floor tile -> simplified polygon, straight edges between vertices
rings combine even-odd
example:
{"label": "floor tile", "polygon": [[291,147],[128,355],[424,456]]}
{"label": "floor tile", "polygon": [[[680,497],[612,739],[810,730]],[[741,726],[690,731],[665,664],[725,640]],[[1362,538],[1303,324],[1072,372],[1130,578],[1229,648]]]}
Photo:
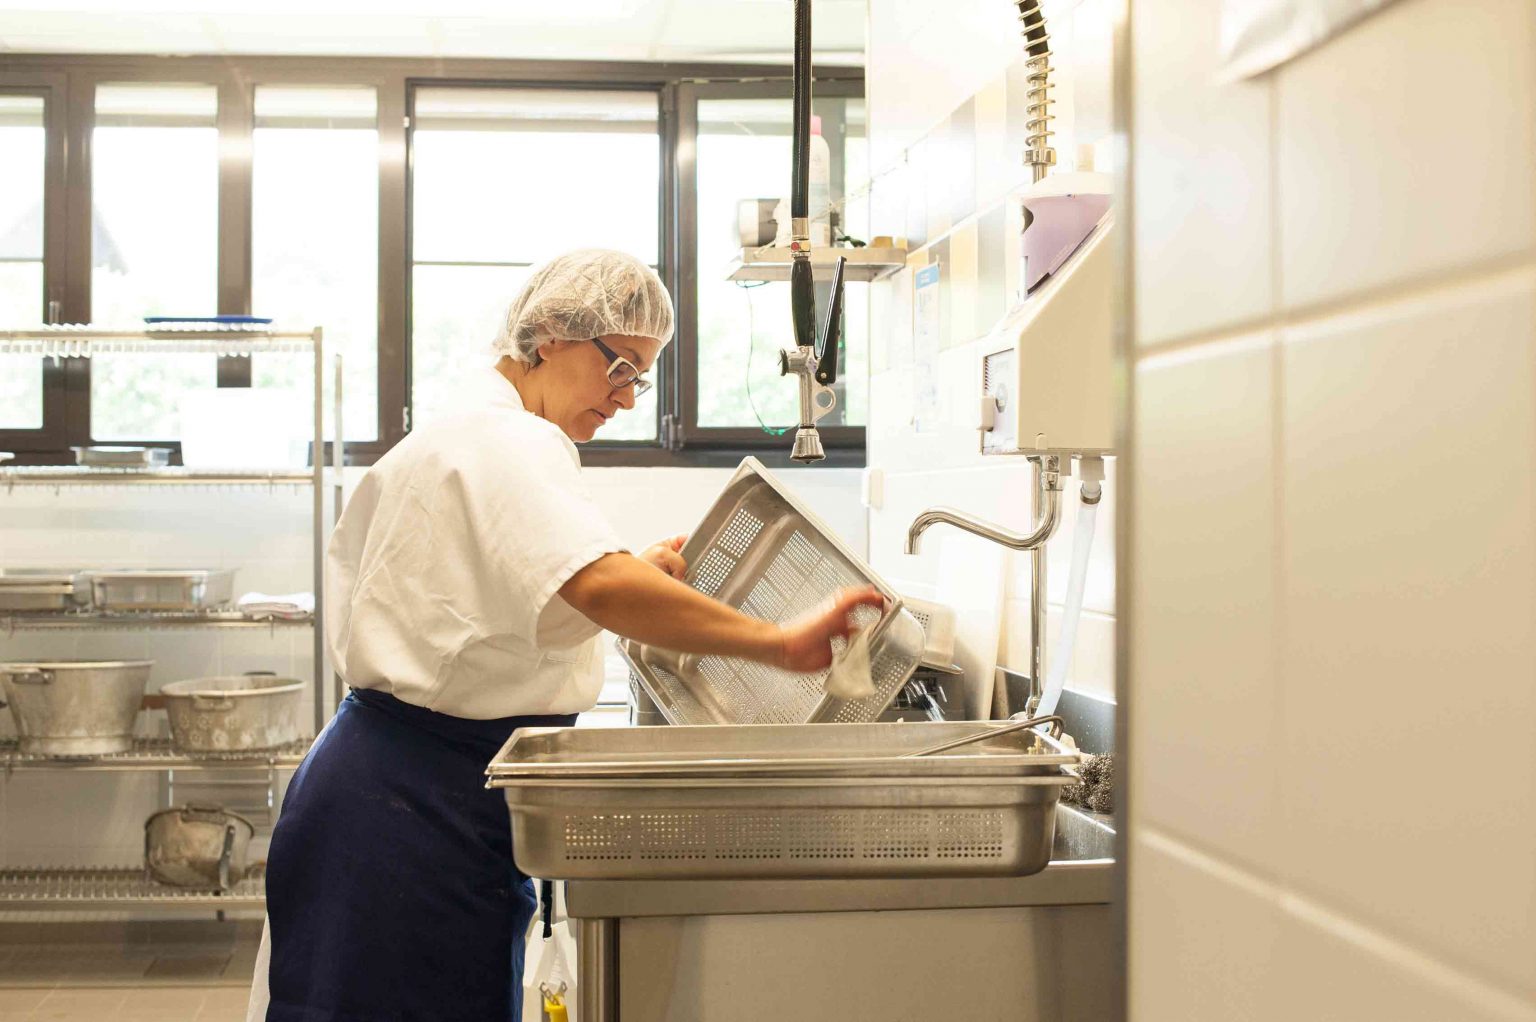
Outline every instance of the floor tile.
{"label": "floor tile", "polygon": [[165,989],[144,989],[130,990],[114,1018],[123,1022],[134,1022],[156,1020],[160,1022],[195,1022],[206,999],[206,991],[202,989],[169,988]]}
{"label": "floor tile", "polygon": [[153,977],[173,977],[183,979],[211,979],[221,977],[232,958],[230,954],[200,954],[156,957],[144,974]]}
{"label": "floor tile", "polygon": [[50,991],[46,988],[22,988],[0,987],[0,1012],[30,1012],[40,1005]]}
{"label": "floor tile", "polygon": [[123,988],[78,988],[74,989],[56,989],[50,992],[39,1007],[33,1011],[34,1020],[53,1022],[84,1022],[88,1019],[111,1019],[126,999],[127,990]]}

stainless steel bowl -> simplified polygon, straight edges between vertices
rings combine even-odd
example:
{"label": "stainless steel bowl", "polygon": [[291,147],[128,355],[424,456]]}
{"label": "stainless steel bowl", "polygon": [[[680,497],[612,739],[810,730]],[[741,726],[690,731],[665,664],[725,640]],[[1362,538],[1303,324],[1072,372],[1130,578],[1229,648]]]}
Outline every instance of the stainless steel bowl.
{"label": "stainless steel bowl", "polygon": [[0,663],[0,685],[15,722],[22,753],[66,758],[85,757],[122,752],[132,748],[133,730],[153,661],[48,661]]}
{"label": "stainless steel bowl", "polygon": [[303,681],[266,674],[250,674],[179,681],[161,686],[160,693],[164,698],[175,748],[183,753],[206,756],[235,756],[283,747],[303,738]]}
{"label": "stainless steel bowl", "polygon": [[163,883],[183,887],[226,890],[247,873],[247,852],[256,828],[246,818],[217,806],[189,804],[155,813],[145,822],[145,866],[150,876]]}

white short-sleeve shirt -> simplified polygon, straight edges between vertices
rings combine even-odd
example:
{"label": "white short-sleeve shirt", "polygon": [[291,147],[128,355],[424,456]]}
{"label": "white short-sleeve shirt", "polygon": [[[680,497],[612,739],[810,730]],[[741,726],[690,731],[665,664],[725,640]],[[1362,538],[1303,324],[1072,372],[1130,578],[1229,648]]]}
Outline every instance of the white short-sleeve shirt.
{"label": "white short-sleeve shirt", "polygon": [[457,395],[457,409],[445,419],[414,431],[377,462],[359,484],[330,540],[325,571],[326,633],[334,664],[349,687],[385,690],[401,700],[454,716],[481,720],[517,715],[580,712],[594,705],[602,678],[592,667],[600,628],[562,601],[557,591],[572,575],[599,557],[626,549],[583,485],[576,447],[556,426],[526,411],[514,386],[492,367],[474,373]]}

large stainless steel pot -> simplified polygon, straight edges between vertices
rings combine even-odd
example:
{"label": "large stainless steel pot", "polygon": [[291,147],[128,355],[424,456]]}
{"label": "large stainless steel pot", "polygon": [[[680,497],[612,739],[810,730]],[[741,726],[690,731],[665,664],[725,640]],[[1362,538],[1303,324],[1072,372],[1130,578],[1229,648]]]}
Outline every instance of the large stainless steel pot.
{"label": "large stainless steel pot", "polygon": [[20,752],[55,757],[84,757],[122,752],[132,748],[133,730],[153,661],[48,661],[0,663],[0,683],[20,737]]}
{"label": "large stainless steel pot", "polygon": [[215,805],[189,804],[155,813],[145,822],[145,862],[147,873],[160,882],[176,886],[226,890],[245,876],[247,869],[247,851],[256,828],[246,818]]}
{"label": "large stainless steel pot", "polygon": [[264,674],[194,679],[169,683],[161,688],[170,722],[173,745],[181,752],[197,755],[234,755],[274,749],[302,739],[303,681]]}

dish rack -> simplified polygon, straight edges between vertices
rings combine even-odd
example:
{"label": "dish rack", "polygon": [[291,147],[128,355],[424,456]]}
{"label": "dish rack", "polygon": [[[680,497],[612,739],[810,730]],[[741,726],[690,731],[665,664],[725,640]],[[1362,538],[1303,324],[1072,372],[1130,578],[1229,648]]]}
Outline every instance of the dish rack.
{"label": "dish rack", "polygon": [[685,581],[696,589],[754,617],[777,622],[788,621],[824,603],[839,588],[872,585],[886,598],[884,612],[862,606],[852,615],[860,627],[871,629],[870,656],[874,695],[858,700],[841,700],[823,692],[827,671],[802,675],[735,657],[683,654],[623,638],[616,643],[633,674],[672,724],[794,724],[818,722],[858,723],[876,720],[918,666],[924,650],[924,631],[896,593],[835,536],[826,524],[782,485],[754,457],[745,459],[680,552],[689,565]]}
{"label": "dish rack", "polygon": [[[231,599],[230,572],[106,572],[93,579],[74,571],[8,573],[6,598],[0,601],[0,634],[62,629],[162,632],[167,630],[312,628],[314,655],[313,712],[317,730],[338,696],[324,662],[322,592],[326,486],[331,488],[335,519],[342,505],[341,444],[332,440],[333,464],[326,465],[323,421],[325,360],[322,329],[284,333],[260,325],[168,324],[144,330],[67,325],[0,331],[0,354],[64,358],[111,354],[201,353],[223,356],[286,354],[313,356],[314,463],[307,469],[202,470],[165,466],[157,454],[88,450],[77,466],[0,466],[0,495],[22,488],[182,486],[275,490],[309,486],[313,492],[313,569],[316,604],[313,616],[300,620],[251,620],[237,611],[217,609]],[[212,789],[232,807],[271,822],[280,808],[281,772],[297,767],[309,742],[256,753],[247,758],[211,761],[177,753],[164,739],[137,739],[129,752],[80,760],[60,760],[22,754],[16,742],[0,740],[0,768],[5,771],[148,771],[162,774],[165,806]],[[0,869],[0,910],[96,911],[107,906],[208,911],[262,905],[260,873],[223,895],[191,893],[145,881],[142,863],[120,868],[69,869],[65,868]],[[340,357],[335,356],[334,426],[341,428]]]}

